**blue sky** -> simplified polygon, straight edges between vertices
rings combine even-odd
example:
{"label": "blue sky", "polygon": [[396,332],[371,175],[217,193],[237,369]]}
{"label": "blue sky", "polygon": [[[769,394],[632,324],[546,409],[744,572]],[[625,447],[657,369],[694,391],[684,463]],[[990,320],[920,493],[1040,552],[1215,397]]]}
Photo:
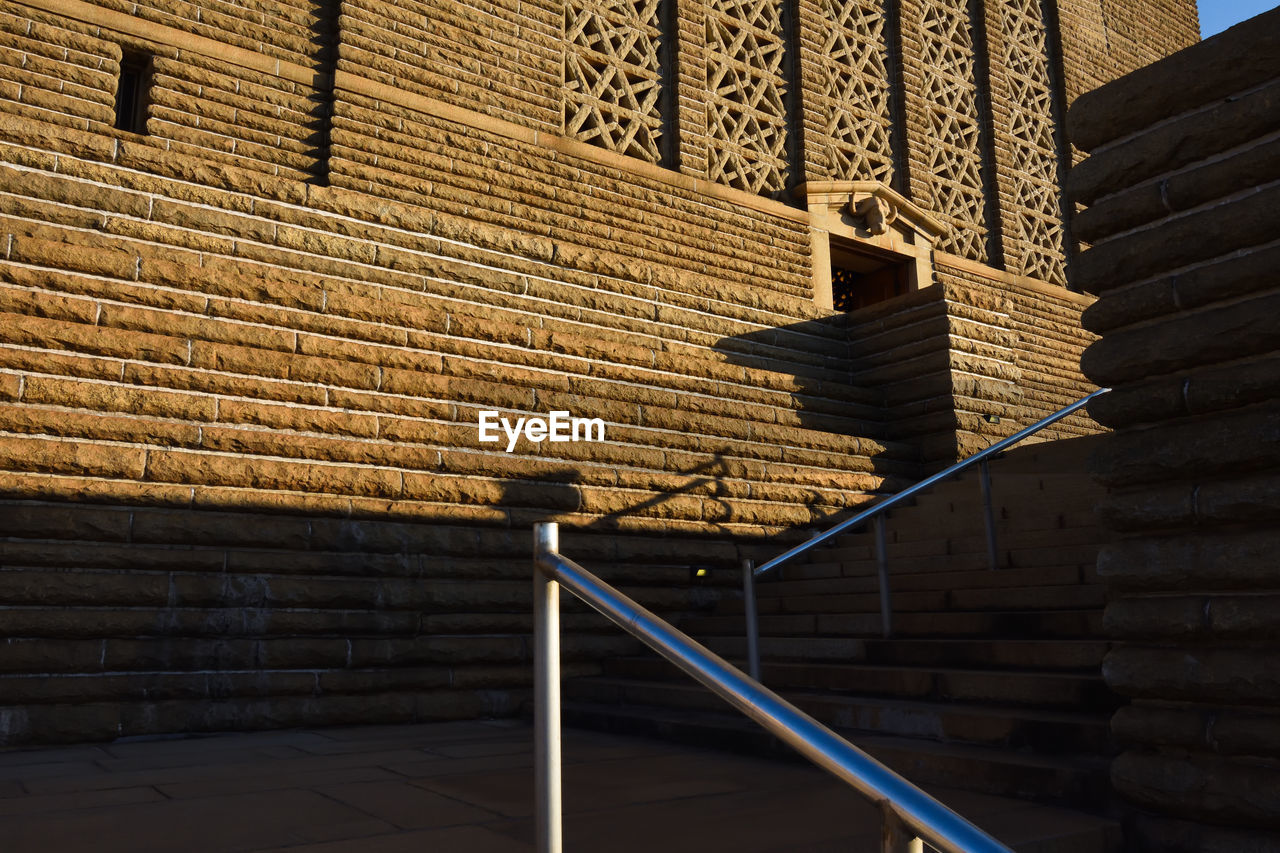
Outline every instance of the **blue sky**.
{"label": "blue sky", "polygon": [[1276,7],[1277,3],[1272,0],[1199,0],[1198,4],[1202,37],[1207,38],[1235,24]]}

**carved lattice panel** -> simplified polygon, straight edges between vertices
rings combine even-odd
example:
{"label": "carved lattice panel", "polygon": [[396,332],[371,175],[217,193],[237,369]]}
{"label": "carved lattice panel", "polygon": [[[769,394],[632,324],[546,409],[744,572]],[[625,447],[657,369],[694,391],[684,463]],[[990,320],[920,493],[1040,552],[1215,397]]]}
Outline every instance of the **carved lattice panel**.
{"label": "carved lattice panel", "polygon": [[1046,32],[1041,15],[1039,0],[1008,0],[1000,5],[1002,20],[1003,63],[1007,73],[1011,115],[1009,121],[1013,214],[1009,229],[1020,256],[1021,274],[1058,284],[1066,285],[1064,241],[1059,194],[1053,100],[1046,45]]}
{"label": "carved lattice panel", "polygon": [[763,195],[784,189],[787,171],[787,125],[784,76],[785,46],[781,3],[776,0],[710,0],[706,15],[708,174],[711,180]]}
{"label": "carved lattice panel", "polygon": [[660,111],[662,89],[660,56],[662,33],[659,14],[661,0],[568,0],[565,5],[564,134],[621,153],[654,162],[661,161],[662,118]]}
{"label": "carved lattice panel", "polygon": [[826,114],[825,138],[831,177],[836,180],[876,180],[889,184],[893,176],[893,156],[891,144],[892,121],[889,74],[885,54],[885,0],[821,0],[820,7],[828,29],[823,55],[824,107]]}
{"label": "carved lattice panel", "polygon": [[987,227],[982,172],[982,152],[975,56],[969,16],[964,2],[925,2],[920,30],[922,79],[927,137],[925,141],[925,179],[930,185],[934,212],[952,226],[938,244],[943,250],[981,261],[987,261]]}

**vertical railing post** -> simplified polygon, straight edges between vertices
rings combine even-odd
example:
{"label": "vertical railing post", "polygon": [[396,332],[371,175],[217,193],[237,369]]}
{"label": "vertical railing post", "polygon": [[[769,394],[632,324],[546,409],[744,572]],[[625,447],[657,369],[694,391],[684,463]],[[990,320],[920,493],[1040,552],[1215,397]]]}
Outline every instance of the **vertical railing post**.
{"label": "vertical railing post", "polygon": [[745,558],[742,563],[743,571],[743,595],[746,633],[748,674],[757,682],[761,681],[761,671],[759,645],[758,613],[755,590],[754,561]]}
{"label": "vertical railing post", "polygon": [[919,838],[886,806],[883,810],[882,833],[882,853],[924,853],[923,841]]}
{"label": "vertical railing post", "polygon": [[876,555],[879,580],[879,589],[882,626],[882,634],[886,639],[892,635],[892,618],[887,553],[886,530],[886,515],[882,513],[874,518],[874,522],[876,545]]}
{"label": "vertical railing post", "polygon": [[989,569],[994,570],[998,568],[998,557],[996,529],[993,506],[990,471],[988,462],[984,459],[980,464],[980,480],[985,522]]}
{"label": "vertical railing post", "polygon": [[559,615],[559,583],[547,576],[540,564],[541,557],[559,552],[558,526],[554,521],[534,524],[534,692],[536,835],[538,853],[561,853],[562,846]]}

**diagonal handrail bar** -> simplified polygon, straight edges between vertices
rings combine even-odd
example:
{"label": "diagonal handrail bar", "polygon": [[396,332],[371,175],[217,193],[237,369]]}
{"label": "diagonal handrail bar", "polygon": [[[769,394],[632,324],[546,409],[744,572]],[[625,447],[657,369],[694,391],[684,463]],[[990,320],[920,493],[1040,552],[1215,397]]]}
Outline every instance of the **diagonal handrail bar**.
{"label": "diagonal handrail bar", "polygon": [[972,823],[642,606],[559,553],[558,524],[547,522],[534,525],[535,705],[535,775],[538,809],[536,821],[538,853],[560,853],[562,845],[560,784],[559,643],[558,603],[560,585],[655,651],[818,766],[845,782],[882,809],[882,853],[921,853],[921,839],[943,853],[1013,853],[1008,848]]}
{"label": "diagonal handrail bar", "polygon": [[764,563],[754,568],[754,575],[758,577],[828,541],[843,532],[873,519],[938,483],[960,473],[971,466],[981,463],[1022,441],[1033,434],[1087,406],[1091,401],[1110,392],[1111,388],[1100,388],[1083,398],[971,456],[901,491]]}

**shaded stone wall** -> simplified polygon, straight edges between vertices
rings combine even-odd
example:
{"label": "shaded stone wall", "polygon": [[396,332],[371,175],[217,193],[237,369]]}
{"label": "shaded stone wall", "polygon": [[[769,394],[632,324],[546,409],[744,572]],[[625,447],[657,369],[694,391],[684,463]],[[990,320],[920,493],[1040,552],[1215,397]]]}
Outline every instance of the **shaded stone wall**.
{"label": "shaded stone wall", "polygon": [[1270,12],[1082,98],[1072,112],[1073,140],[1091,156],[1071,174],[1073,199],[1090,207],[1077,218],[1077,232],[1094,246],[1081,256],[1080,280],[1100,297],[1084,314],[1085,326],[1102,336],[1083,356],[1086,376],[1115,390],[1092,409],[1099,422],[1114,428],[1092,463],[1096,474],[1112,489],[1101,516],[1120,537],[1100,553],[1098,571],[1112,589],[1104,625],[1117,644],[1103,667],[1108,684],[1133,700],[1113,717],[1113,729],[1126,747],[1111,769],[1115,788],[1132,804],[1132,849],[1148,851],[1280,851],[1280,676],[1277,671],[1280,585],[1276,556],[1280,540],[1280,325],[1277,321],[1280,176],[1280,11]]}

